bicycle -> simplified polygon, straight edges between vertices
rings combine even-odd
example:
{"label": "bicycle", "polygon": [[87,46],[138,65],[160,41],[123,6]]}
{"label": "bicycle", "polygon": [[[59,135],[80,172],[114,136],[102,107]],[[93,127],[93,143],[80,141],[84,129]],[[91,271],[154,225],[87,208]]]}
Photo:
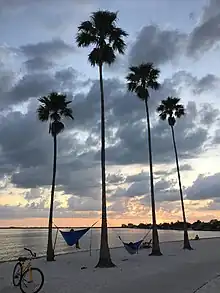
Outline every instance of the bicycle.
{"label": "bicycle", "polygon": [[[29,252],[31,256],[29,257],[19,257],[13,271],[13,285],[17,287],[20,286],[20,290],[24,293],[30,292],[26,291],[31,287],[33,287],[32,292],[35,293],[39,292],[43,286],[44,282],[44,276],[42,271],[38,268],[32,267],[31,261],[35,258],[36,258],[36,253],[33,253],[30,249],[26,248],[23,249]],[[33,272],[35,275],[35,273],[40,277],[40,281],[39,285],[35,286],[35,281],[34,283]]]}

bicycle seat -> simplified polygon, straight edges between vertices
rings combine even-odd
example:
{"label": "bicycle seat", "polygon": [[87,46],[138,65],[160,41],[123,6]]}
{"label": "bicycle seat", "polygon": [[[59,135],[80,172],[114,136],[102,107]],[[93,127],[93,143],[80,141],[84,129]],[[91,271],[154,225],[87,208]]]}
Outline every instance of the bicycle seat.
{"label": "bicycle seat", "polygon": [[26,257],[20,257],[19,256],[18,261],[23,262],[27,261],[29,259]]}

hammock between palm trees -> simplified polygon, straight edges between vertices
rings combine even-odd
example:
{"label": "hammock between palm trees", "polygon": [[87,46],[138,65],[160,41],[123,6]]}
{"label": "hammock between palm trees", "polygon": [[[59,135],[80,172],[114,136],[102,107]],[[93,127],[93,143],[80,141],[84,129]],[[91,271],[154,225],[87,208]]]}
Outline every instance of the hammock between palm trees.
{"label": "hammock between palm trees", "polygon": [[152,230],[149,230],[142,239],[136,242],[129,242],[131,243],[124,242],[120,236],[119,234],[118,237],[123,244],[125,249],[126,249],[129,254],[134,255],[132,254],[137,254],[142,244],[150,232]]}
{"label": "hammock between palm trees", "polygon": [[[60,230],[55,224],[53,225],[57,228],[57,232],[59,231],[61,234],[63,238],[68,246],[72,246],[76,244],[80,239],[81,238],[99,221],[97,221],[90,227],[88,227],[80,230],[74,231],[76,230],[64,231]],[[55,246],[56,242],[57,235],[56,234],[55,242],[54,246]]]}

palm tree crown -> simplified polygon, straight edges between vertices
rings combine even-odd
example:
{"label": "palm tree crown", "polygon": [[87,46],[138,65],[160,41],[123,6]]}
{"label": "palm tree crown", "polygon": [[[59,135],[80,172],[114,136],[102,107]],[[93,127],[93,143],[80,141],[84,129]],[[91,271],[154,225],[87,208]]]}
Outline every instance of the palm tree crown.
{"label": "palm tree crown", "polygon": [[149,88],[156,90],[158,89],[160,85],[157,80],[159,76],[160,72],[157,68],[154,67],[153,63],[145,63],[147,64],[142,64],[138,66],[133,66],[129,68],[130,72],[126,77],[127,81],[128,90],[132,92],[135,92],[140,99],[144,100],[144,99],[149,97],[148,87]]}
{"label": "palm tree crown", "polygon": [[111,12],[106,10],[102,11],[93,12],[90,17],[90,20],[82,22],[78,28],[78,33],[76,37],[76,41],[79,47],[87,47],[94,44],[94,48],[90,53],[88,58],[92,66],[99,65],[106,63],[110,65],[115,61],[117,52],[123,55],[126,47],[123,37],[127,37],[127,33],[116,25],[117,19],[117,13]]}
{"label": "palm tree crown", "polygon": [[180,100],[179,98],[173,97],[169,97],[165,100],[162,100],[161,103],[157,109],[157,112],[161,113],[159,115],[159,116],[162,120],[166,120],[168,116],[168,122],[170,126],[174,126],[176,121],[176,118],[180,118],[185,115],[185,110],[183,105],[178,103],[180,102]]}
{"label": "palm tree crown", "polygon": [[66,106],[72,102],[70,101],[66,101],[67,96],[63,94],[59,94],[55,92],[53,92],[46,96],[38,99],[41,104],[40,104],[37,110],[38,117],[40,121],[44,122],[49,120],[50,121],[49,126],[49,131],[52,135],[53,136],[58,134],[62,131],[64,130],[64,125],[61,121],[62,116],[63,117],[67,117],[73,119],[72,110],[72,109]]}

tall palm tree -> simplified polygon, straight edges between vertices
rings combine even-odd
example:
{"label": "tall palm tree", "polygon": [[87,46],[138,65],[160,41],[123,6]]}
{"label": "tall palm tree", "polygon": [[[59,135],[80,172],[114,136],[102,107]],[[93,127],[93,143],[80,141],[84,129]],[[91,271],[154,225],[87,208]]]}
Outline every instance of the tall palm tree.
{"label": "tall palm tree", "polygon": [[106,10],[104,11],[98,11],[92,13],[89,20],[82,22],[78,28],[78,32],[76,37],[76,41],[79,47],[85,47],[94,46],[88,57],[89,62],[93,66],[98,66],[99,72],[101,107],[101,168],[102,190],[102,220],[101,235],[100,254],[98,263],[96,267],[113,267],[114,265],[111,259],[108,243],[107,221],[106,200],[105,156],[105,114],[104,97],[103,74],[103,65],[106,64],[111,65],[116,59],[116,53],[124,54],[126,46],[123,38],[127,36],[126,32],[117,26],[117,13],[111,12]]}
{"label": "tall palm tree", "polygon": [[126,76],[128,89],[131,92],[135,92],[139,98],[145,102],[146,114],[147,119],[148,139],[149,158],[150,172],[150,182],[151,194],[152,216],[152,220],[153,224],[152,229],[152,251],[150,255],[162,255],[160,250],[159,239],[156,221],[156,217],[155,198],[154,191],[153,170],[152,153],[151,138],[150,117],[149,112],[148,101],[150,96],[149,89],[158,90],[159,86],[158,80],[160,71],[154,67],[153,63],[145,63],[147,64],[142,64],[138,66],[134,66],[130,67],[130,73]]}
{"label": "tall palm tree", "polygon": [[53,168],[52,182],[51,191],[51,196],[49,216],[48,231],[47,259],[47,261],[54,261],[54,250],[52,240],[52,234],[53,212],[54,196],[56,175],[57,155],[57,138],[58,134],[64,130],[65,126],[61,121],[63,117],[74,119],[72,113],[72,109],[67,106],[72,102],[65,99],[67,99],[66,95],[55,93],[57,92],[53,92],[46,96],[39,99],[40,104],[37,110],[38,119],[43,122],[49,121],[49,132],[52,136],[54,145]]}
{"label": "tall palm tree", "polygon": [[185,110],[183,105],[179,104],[180,100],[181,99],[173,97],[169,97],[165,100],[162,100],[161,103],[157,109],[158,114],[159,112],[159,117],[163,120],[164,120],[168,119],[168,123],[171,128],[172,137],[174,149],[178,178],[180,196],[182,209],[184,226],[184,244],[183,248],[185,249],[192,250],[192,248],[189,241],[186,217],[185,212],[183,195],[182,188],[180,173],[176,143],[175,139],[174,126],[176,122],[176,119],[180,118],[185,115]]}

